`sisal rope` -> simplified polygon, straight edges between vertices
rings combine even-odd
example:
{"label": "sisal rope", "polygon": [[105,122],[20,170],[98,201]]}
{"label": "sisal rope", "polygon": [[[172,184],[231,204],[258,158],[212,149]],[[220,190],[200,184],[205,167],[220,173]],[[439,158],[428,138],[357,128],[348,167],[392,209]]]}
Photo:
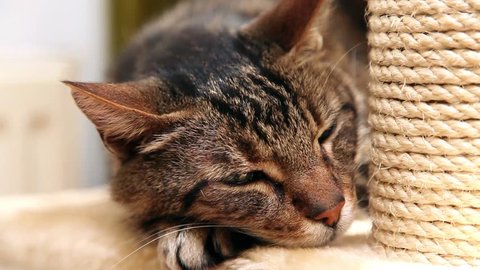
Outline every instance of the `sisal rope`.
{"label": "sisal rope", "polygon": [[448,265],[480,266],[480,0],[368,0],[370,32],[368,36],[370,47],[371,75],[369,104],[372,135],[370,197],[370,209],[373,221],[372,243],[376,249],[393,258]]}

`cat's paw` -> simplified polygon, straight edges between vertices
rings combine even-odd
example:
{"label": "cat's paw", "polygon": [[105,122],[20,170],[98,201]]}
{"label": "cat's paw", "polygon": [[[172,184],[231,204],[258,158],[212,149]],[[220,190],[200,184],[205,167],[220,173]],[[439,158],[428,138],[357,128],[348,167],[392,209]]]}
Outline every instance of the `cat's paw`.
{"label": "cat's paw", "polygon": [[203,228],[193,228],[191,229],[186,228],[179,230],[166,233],[159,241],[158,246],[158,255],[161,262],[165,264],[167,270],[204,270],[216,265],[224,260],[233,256],[233,250],[230,248],[231,244],[229,236],[229,232],[221,229]]}

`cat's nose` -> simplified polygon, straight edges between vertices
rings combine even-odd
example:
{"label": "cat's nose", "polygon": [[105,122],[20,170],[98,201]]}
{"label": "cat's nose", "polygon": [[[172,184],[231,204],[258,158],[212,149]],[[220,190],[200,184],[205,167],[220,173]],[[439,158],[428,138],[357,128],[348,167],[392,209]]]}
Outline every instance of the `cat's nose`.
{"label": "cat's nose", "polygon": [[340,218],[341,213],[342,209],[345,204],[345,200],[343,196],[342,196],[336,200],[332,207],[325,207],[324,204],[319,203],[313,204],[306,203],[305,201],[295,200],[293,202],[296,208],[306,217],[312,220],[321,222],[328,226],[332,227],[336,225],[336,224]]}
{"label": "cat's nose", "polygon": [[319,214],[313,214],[310,218],[314,220],[323,222],[324,224],[332,227],[332,226],[336,225],[340,217],[341,212],[345,202],[343,198],[338,204],[331,208],[323,211],[317,212]]}

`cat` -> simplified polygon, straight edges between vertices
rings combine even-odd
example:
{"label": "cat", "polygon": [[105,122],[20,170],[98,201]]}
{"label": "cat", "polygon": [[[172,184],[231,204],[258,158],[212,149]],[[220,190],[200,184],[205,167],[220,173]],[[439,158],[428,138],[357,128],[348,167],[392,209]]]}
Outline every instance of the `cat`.
{"label": "cat", "polygon": [[133,218],[147,231],[152,229],[159,233],[158,256],[167,269],[208,269],[236,256],[242,251],[254,245],[278,245],[288,247],[315,247],[324,245],[346,230],[352,221],[356,206],[355,179],[366,175],[367,137],[365,96],[366,82],[366,57],[365,28],[362,15],[363,1],[291,0],[206,0],[202,1],[185,1],[157,21],[146,27],[131,43],[120,58],[113,74],[114,83],[92,83],[68,82],[77,105],[95,125],[105,145],[119,161],[120,165],[111,183],[112,198],[129,208]]}

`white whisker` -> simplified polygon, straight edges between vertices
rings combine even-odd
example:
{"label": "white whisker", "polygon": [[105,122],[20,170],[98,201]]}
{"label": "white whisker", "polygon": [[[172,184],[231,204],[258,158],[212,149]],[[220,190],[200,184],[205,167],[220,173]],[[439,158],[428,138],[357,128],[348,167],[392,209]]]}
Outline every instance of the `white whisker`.
{"label": "white whisker", "polygon": [[[218,225],[197,225],[199,226],[195,226],[184,228],[183,228],[169,232],[167,232],[153,239],[142,245],[127,255],[112,266],[112,267],[108,268],[108,270],[112,270],[133,255],[142,249],[150,244],[163,238],[169,235],[184,231],[190,230],[190,229],[211,228],[235,228],[234,226]],[[176,226],[163,230],[159,233],[163,232],[167,231],[173,228],[177,228],[183,226],[188,226],[188,224],[180,225]],[[147,238],[147,239],[151,238],[151,236]],[[145,239],[140,242],[147,240]],[[153,235],[159,234],[157,233]]]}
{"label": "white whisker", "polygon": [[[144,241],[149,239],[150,238],[154,235],[157,234],[156,229],[152,229],[150,230],[145,232],[144,231],[142,235],[145,235],[148,236],[144,239],[140,240],[137,239],[139,239],[138,235],[132,236],[134,237],[129,237],[129,238],[122,241],[119,245],[123,245],[127,244],[131,242],[134,242],[135,244],[138,244]],[[139,241],[136,242],[133,241],[137,240]]]}
{"label": "white whisker", "polygon": [[[352,51],[363,43],[364,42],[360,42],[358,43],[352,47],[346,52],[338,59],[330,70],[329,74],[328,74],[326,79],[325,80],[324,84],[322,86],[322,90],[326,85],[331,75],[335,70],[338,64]],[[323,71],[321,75],[322,77],[325,71],[324,72]]]}
{"label": "white whisker", "polygon": [[201,225],[207,225],[206,223],[202,224],[203,223],[191,223],[187,224],[183,224],[170,227],[167,228],[156,232],[152,232],[155,230],[151,230],[150,229],[151,233],[146,233],[150,235],[145,238],[136,242],[135,245],[141,244],[143,242],[147,241],[152,238],[158,236],[158,235],[166,232],[173,229],[189,226],[191,226],[196,225],[194,226]]}

